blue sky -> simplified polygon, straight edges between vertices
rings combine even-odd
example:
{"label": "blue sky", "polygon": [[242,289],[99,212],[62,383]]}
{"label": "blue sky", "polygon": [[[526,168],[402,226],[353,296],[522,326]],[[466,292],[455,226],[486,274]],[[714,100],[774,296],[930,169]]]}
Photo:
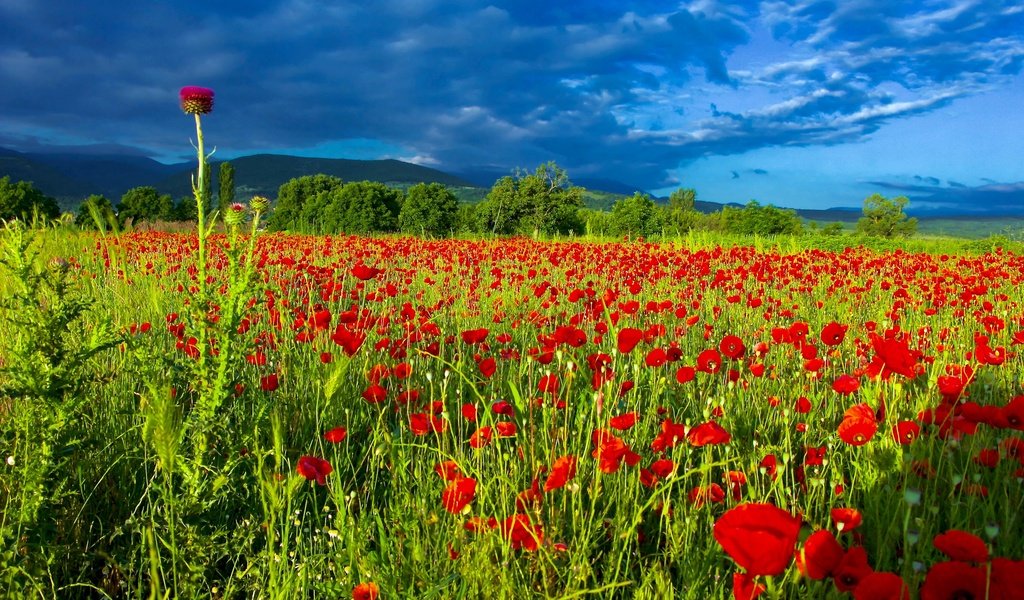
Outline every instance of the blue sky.
{"label": "blue sky", "polygon": [[615,179],[664,196],[677,186],[694,187],[702,200],[802,207],[858,206],[868,194],[907,195],[918,208],[952,205],[991,208],[1024,206],[1024,6],[1018,1],[767,0],[762,2],[523,1],[513,2],[402,0],[339,2],[328,0],[83,2],[79,0],[3,0],[0,13],[0,146],[29,151],[67,145],[112,144],[166,161],[188,159],[191,121],[177,107],[177,90],[184,85],[202,85],[216,90],[216,110],[203,121],[207,139],[222,159],[261,151],[347,158],[399,158],[452,172],[484,167],[507,171],[555,159],[573,177]]}

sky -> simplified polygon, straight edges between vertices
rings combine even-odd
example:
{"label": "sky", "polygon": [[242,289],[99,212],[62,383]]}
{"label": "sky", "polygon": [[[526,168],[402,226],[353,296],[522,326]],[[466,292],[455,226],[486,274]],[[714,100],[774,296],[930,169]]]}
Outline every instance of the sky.
{"label": "sky", "polygon": [[801,0],[656,2],[608,0],[493,2],[470,0],[383,0],[353,2],[325,0],[132,0],[1,0],[0,11],[0,146],[26,152],[97,146],[173,162],[189,160],[194,129],[178,105],[178,88],[192,84],[215,89],[215,109],[204,118],[204,138],[220,160],[261,152],[340,158],[396,158],[455,173],[484,169],[507,173],[554,160],[573,178],[613,179],[660,196],[690,186],[702,200],[808,208],[857,207],[872,193],[910,196],[912,209],[1024,207],[1024,5],[1018,0]]}

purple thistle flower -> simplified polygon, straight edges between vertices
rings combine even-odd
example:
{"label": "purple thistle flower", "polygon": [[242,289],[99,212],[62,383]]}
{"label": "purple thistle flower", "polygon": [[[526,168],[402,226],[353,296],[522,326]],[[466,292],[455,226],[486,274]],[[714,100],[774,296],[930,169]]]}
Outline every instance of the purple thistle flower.
{"label": "purple thistle flower", "polygon": [[186,86],[181,88],[180,93],[180,104],[183,111],[187,114],[197,115],[210,113],[213,108],[214,92],[212,89],[195,86]]}

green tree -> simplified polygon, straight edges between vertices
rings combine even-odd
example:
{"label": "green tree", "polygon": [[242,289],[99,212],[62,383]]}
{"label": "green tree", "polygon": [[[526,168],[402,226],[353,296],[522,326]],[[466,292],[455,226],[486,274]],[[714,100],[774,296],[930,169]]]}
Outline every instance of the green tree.
{"label": "green tree", "polygon": [[131,189],[123,195],[118,207],[118,216],[123,226],[130,219],[136,224],[146,220],[151,222],[172,217],[173,201],[169,195],[162,195],[154,188],[150,186],[142,186]]}
{"label": "green tree", "polygon": [[504,235],[541,233],[545,235],[583,232],[583,224],[578,212],[583,206],[583,188],[572,185],[565,171],[551,161],[538,167],[534,173],[519,172],[513,177],[507,176],[498,180],[478,209],[481,228],[486,231]]}
{"label": "green tree", "polygon": [[618,235],[643,236],[650,236],[660,232],[662,227],[660,211],[657,211],[653,200],[646,194],[636,192],[633,196],[621,199],[613,205],[611,213],[611,226],[612,232]]}
{"label": "green tree", "polygon": [[107,227],[116,217],[112,203],[105,196],[93,194],[84,200],[80,206],[75,218],[75,224],[82,229],[96,229],[98,225],[96,220],[99,219],[103,222],[99,226]]}
{"label": "green tree", "polygon": [[396,231],[403,193],[378,182],[363,181],[348,183],[328,191],[323,191],[306,200],[297,222],[302,230],[318,233],[368,233]]}
{"label": "green tree", "polygon": [[696,195],[696,190],[689,188],[679,188],[671,193],[669,197],[669,206],[671,210],[688,211],[695,211]]}
{"label": "green tree", "polygon": [[738,209],[731,207],[724,207],[722,211],[722,220],[726,230],[735,233],[750,235],[800,234],[802,230],[802,221],[794,210],[780,209],[772,205],[763,206],[755,200],[751,200],[744,208]]}
{"label": "green tree", "polygon": [[344,186],[341,178],[320,174],[295,178],[282,185],[279,189],[274,210],[267,223],[268,229],[275,231],[302,228],[303,208],[307,200],[315,197],[322,192],[329,192]]}
{"label": "green tree", "polygon": [[857,233],[889,238],[896,237],[910,237],[916,233],[918,222],[917,218],[910,218],[902,211],[910,201],[906,196],[899,196],[891,200],[877,193],[865,199],[863,209],[863,216],[857,221]]}
{"label": "green tree", "polygon": [[459,206],[457,198],[447,187],[439,183],[419,183],[409,188],[399,214],[398,222],[400,230],[406,233],[430,235],[436,237],[444,237],[449,235],[456,229]]}
{"label": "green tree", "polygon": [[33,186],[32,182],[22,181],[11,183],[9,176],[4,176],[0,181],[0,220],[8,221],[18,219],[29,221],[37,214],[42,217],[52,220],[60,216],[60,208],[55,199],[47,196]]}
{"label": "green tree", "polygon": [[230,162],[220,162],[218,180],[219,187],[218,204],[222,216],[227,209],[235,200],[235,185],[234,178],[235,170],[233,166]]}

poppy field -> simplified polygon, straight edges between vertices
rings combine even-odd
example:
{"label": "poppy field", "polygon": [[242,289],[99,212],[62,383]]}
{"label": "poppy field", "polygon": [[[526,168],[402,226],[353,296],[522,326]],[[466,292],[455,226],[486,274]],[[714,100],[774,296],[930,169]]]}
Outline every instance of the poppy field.
{"label": "poppy field", "polygon": [[22,597],[409,598],[1020,598],[1024,592],[1021,479],[1024,475],[1024,356],[1024,257],[1000,250],[978,255],[684,245],[679,243],[473,240],[214,234],[201,245],[196,235],[143,232],[108,235],[29,231],[10,225],[4,232],[5,343],[2,421],[2,588]]}

